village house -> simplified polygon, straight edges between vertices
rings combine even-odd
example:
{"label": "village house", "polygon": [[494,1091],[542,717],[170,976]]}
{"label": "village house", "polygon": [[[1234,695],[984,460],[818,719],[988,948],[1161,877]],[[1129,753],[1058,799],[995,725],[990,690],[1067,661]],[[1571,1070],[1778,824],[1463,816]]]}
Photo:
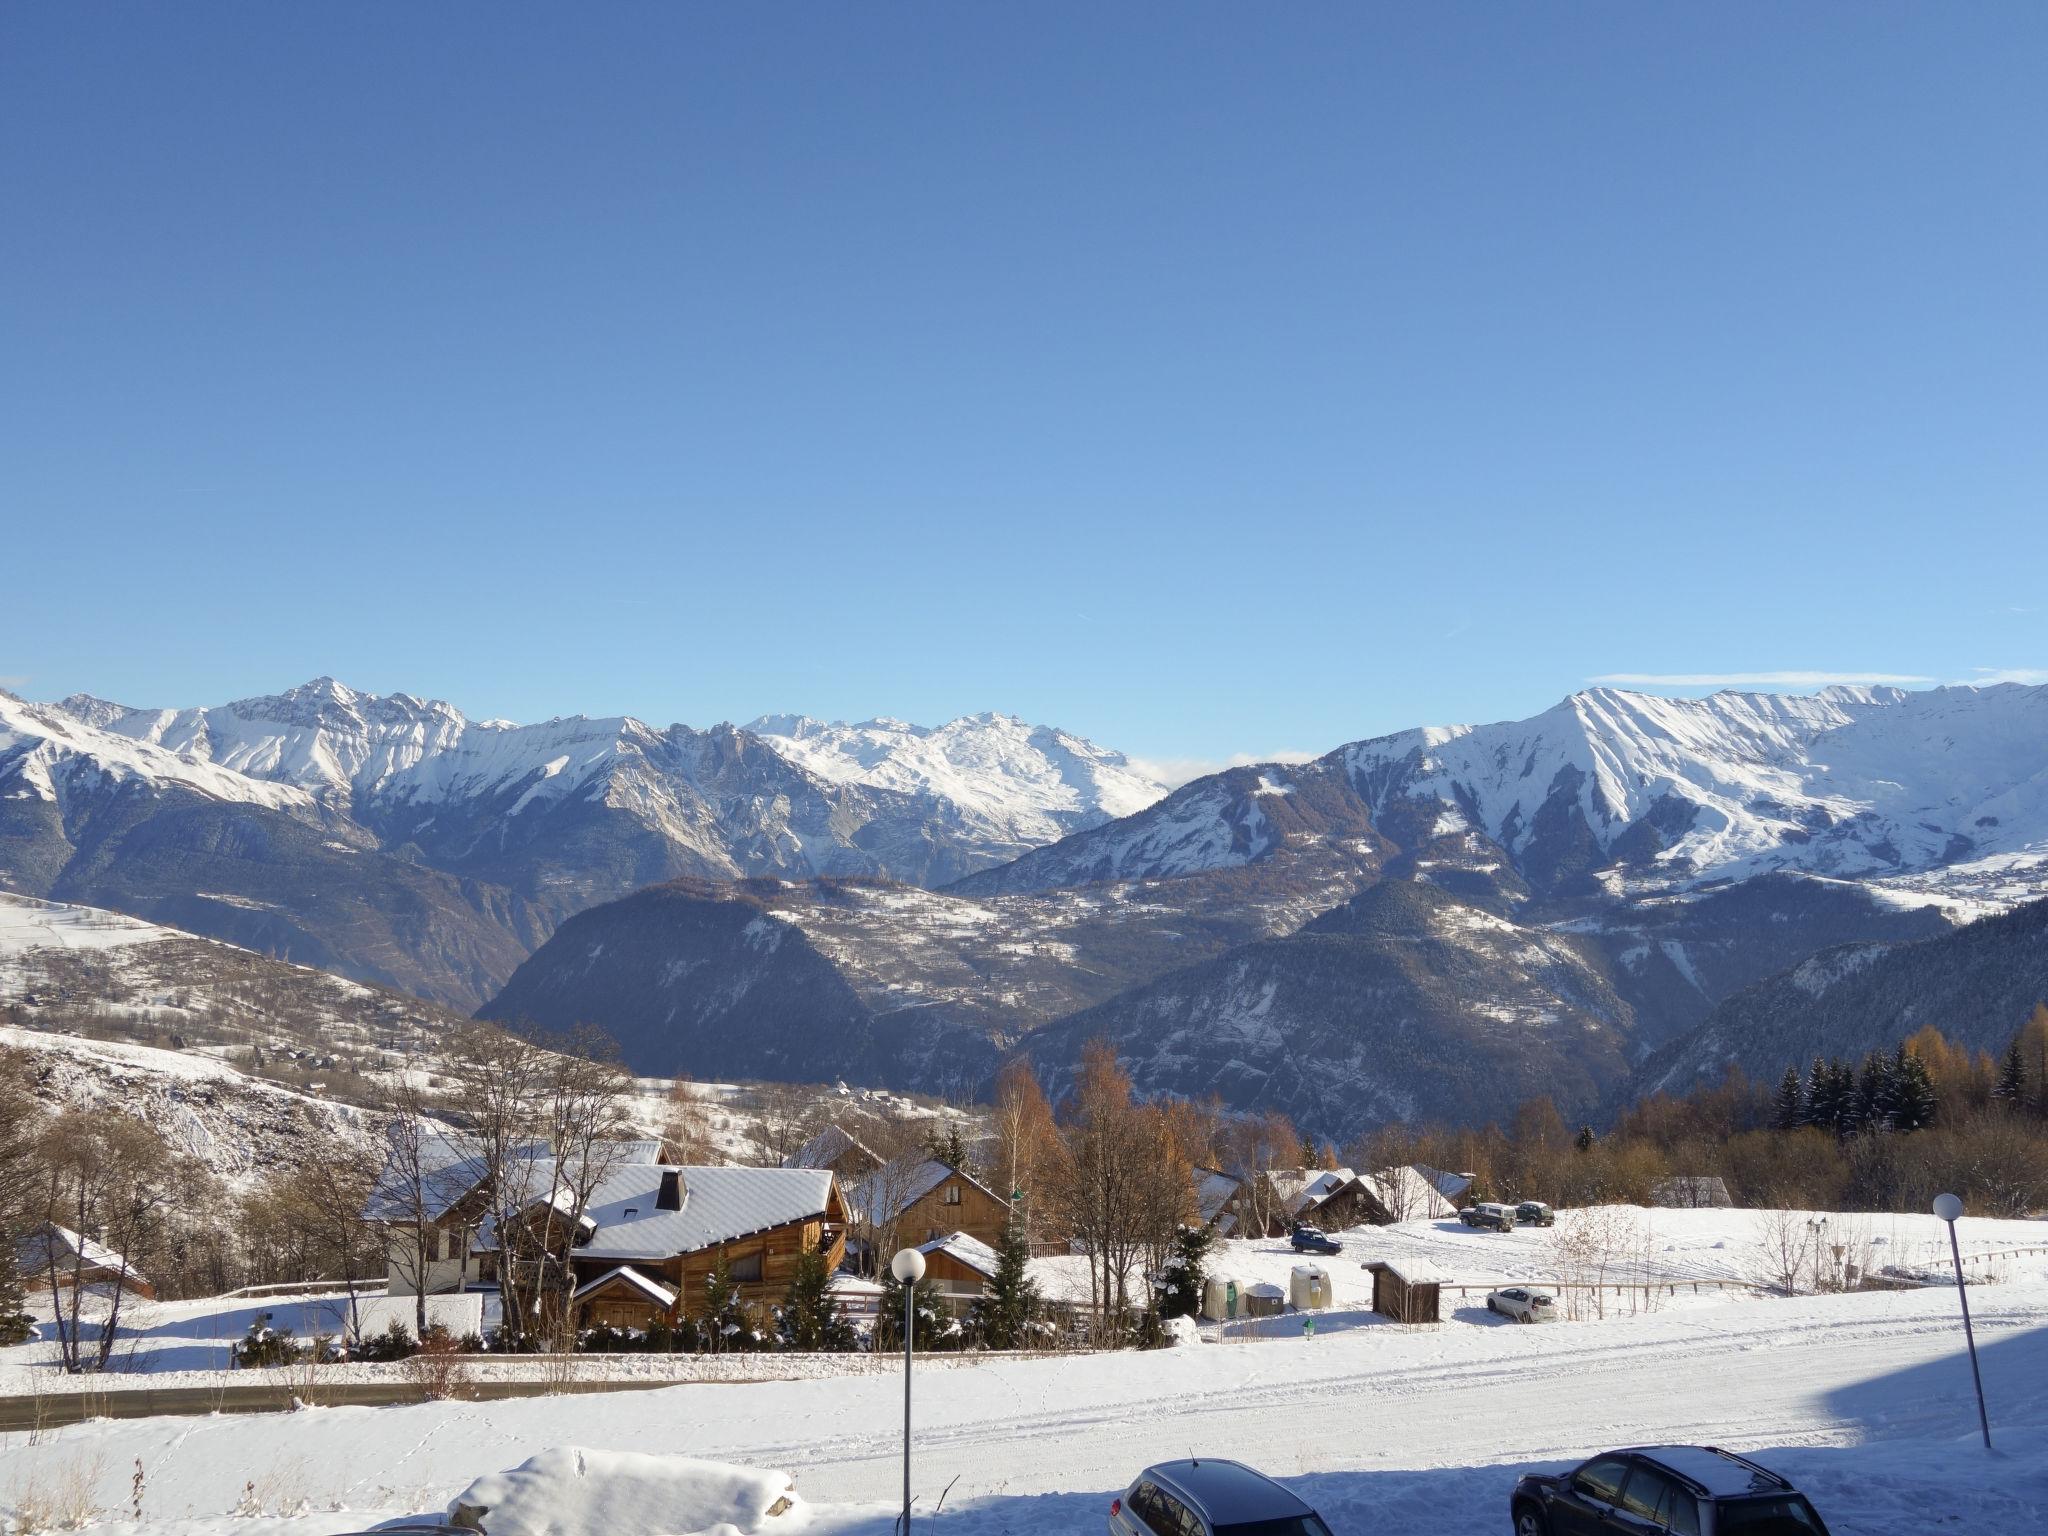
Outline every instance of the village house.
{"label": "village house", "polygon": [[1000,1260],[996,1249],[964,1232],[957,1231],[919,1245],[918,1250],[926,1259],[925,1285],[952,1311],[962,1312],[985,1293],[996,1275]]}
{"label": "village house", "polygon": [[55,1223],[46,1221],[30,1231],[17,1247],[17,1266],[24,1284],[49,1289],[53,1284],[60,1289],[105,1287],[118,1281],[123,1292],[154,1301],[157,1292],[147,1278],[108,1246]]}
{"label": "village house", "polygon": [[[830,1170],[679,1165],[612,1158],[578,1213],[547,1156],[521,1157],[517,1177],[533,1197],[513,1202],[523,1229],[545,1228],[544,1241],[511,1245],[513,1253],[566,1253],[579,1323],[643,1328],[656,1321],[675,1322],[702,1302],[709,1277],[723,1262],[743,1301],[778,1302],[786,1292],[800,1254],[817,1249],[831,1270],[844,1260],[847,1217],[836,1179]],[[458,1158],[446,1163],[435,1182],[423,1289],[434,1292],[496,1287],[506,1245],[488,1215],[489,1195],[474,1159]],[[392,1188],[389,1168],[366,1214],[387,1230],[387,1280],[392,1295],[410,1294],[423,1267],[413,1261],[411,1203]],[[631,1154],[661,1153],[659,1143],[643,1143],[616,1149]]]}
{"label": "village house", "polygon": [[[1011,1205],[972,1176],[937,1158],[886,1163],[847,1188],[846,1198],[851,1220],[865,1232],[889,1238],[898,1246],[917,1246],[957,1231],[993,1248],[999,1243],[1010,1215]],[[876,1256],[862,1251],[855,1256],[866,1268],[873,1269]]]}
{"label": "village house", "polygon": [[837,1124],[831,1124],[818,1131],[795,1153],[785,1160],[785,1166],[829,1170],[845,1185],[864,1177],[882,1165],[884,1160],[868,1148],[857,1138]]}
{"label": "village house", "polygon": [[[1262,1236],[1285,1236],[1295,1224],[1314,1225],[1333,1232],[1363,1225],[1388,1225],[1402,1221],[1447,1218],[1456,1215],[1456,1206],[1420,1168],[1404,1166],[1362,1176],[1349,1169],[1274,1169],[1263,1173],[1257,1203],[1240,1183],[1227,1205],[1240,1233],[1250,1235],[1263,1224]],[[1214,1170],[1197,1170],[1198,1199],[1203,1189],[1200,1174]],[[1251,1214],[1261,1207],[1265,1216],[1262,1224]]]}

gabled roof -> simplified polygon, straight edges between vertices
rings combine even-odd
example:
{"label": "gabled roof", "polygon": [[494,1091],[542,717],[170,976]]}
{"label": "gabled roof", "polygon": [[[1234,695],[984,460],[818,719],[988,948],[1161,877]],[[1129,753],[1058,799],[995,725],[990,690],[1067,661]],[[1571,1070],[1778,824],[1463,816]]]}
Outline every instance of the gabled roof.
{"label": "gabled roof", "polygon": [[944,1252],[962,1264],[989,1279],[995,1278],[1001,1260],[995,1249],[964,1232],[954,1232],[948,1236],[920,1245],[917,1251],[927,1255]]}
{"label": "gabled roof", "polygon": [[845,1191],[849,1212],[858,1212],[870,1222],[890,1222],[952,1177],[971,1185],[1005,1208],[1010,1204],[970,1175],[938,1159],[928,1158],[906,1172],[901,1164],[886,1164],[864,1177],[851,1182]]}
{"label": "gabled roof", "polygon": [[147,1283],[145,1277],[118,1254],[103,1244],[53,1222],[44,1222],[21,1239],[17,1250],[19,1263],[25,1270],[42,1271],[54,1266],[63,1271],[81,1263],[86,1270],[98,1269],[125,1276],[132,1281]]}
{"label": "gabled roof", "polygon": [[1193,1181],[1197,1207],[1203,1223],[1216,1225],[1221,1236],[1229,1236],[1235,1225],[1235,1214],[1227,1209],[1240,1190],[1240,1180],[1218,1169],[1197,1166],[1193,1171]]}
{"label": "gabled roof", "polygon": [[580,1300],[614,1283],[628,1286],[663,1308],[673,1307],[677,1300],[676,1292],[627,1265],[620,1265],[576,1288],[571,1300]]}
{"label": "gabled roof", "polygon": [[1369,1271],[1384,1268],[1408,1285],[1454,1283],[1454,1277],[1427,1259],[1415,1255],[1367,1261],[1362,1267]]}
{"label": "gabled roof", "polygon": [[830,1124],[816,1133],[795,1153],[785,1160],[785,1167],[830,1168],[849,1152],[857,1151],[865,1157],[871,1166],[881,1164],[884,1160],[875,1154],[855,1137],[837,1124]]}
{"label": "gabled roof", "polygon": [[1476,1177],[1473,1173],[1457,1173],[1438,1169],[1428,1165],[1414,1164],[1415,1171],[1428,1181],[1448,1200],[1454,1201],[1466,1193],[1474,1184]]}
{"label": "gabled roof", "polygon": [[1334,1170],[1310,1169],[1277,1169],[1268,1171],[1265,1178],[1290,1218],[1299,1216],[1327,1200],[1355,1180],[1355,1174],[1348,1167]]}
{"label": "gabled roof", "polygon": [[1455,1215],[1455,1207],[1419,1167],[1405,1165],[1362,1177],[1361,1182],[1387,1212],[1399,1220],[1443,1219]]}
{"label": "gabled roof", "polygon": [[[593,1192],[585,1212],[597,1224],[594,1236],[577,1250],[579,1256],[625,1260],[664,1259],[697,1251],[761,1231],[830,1215],[835,1179],[829,1170],[635,1164],[614,1169]],[[667,1211],[657,1206],[663,1172],[681,1173],[682,1208]]]}

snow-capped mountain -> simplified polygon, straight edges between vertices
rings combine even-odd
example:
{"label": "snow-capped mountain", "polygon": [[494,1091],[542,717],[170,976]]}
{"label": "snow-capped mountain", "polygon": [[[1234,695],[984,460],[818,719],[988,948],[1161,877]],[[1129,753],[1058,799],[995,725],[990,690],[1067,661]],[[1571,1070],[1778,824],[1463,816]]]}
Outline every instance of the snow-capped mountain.
{"label": "snow-capped mountain", "polygon": [[1136,812],[1162,798],[1165,788],[1135,770],[1124,756],[1052,727],[1033,726],[1013,716],[984,712],[931,729],[884,717],[854,724],[783,715],[761,717],[744,728],[824,780],[933,797],[957,807],[964,822],[992,844],[1007,843],[1019,852]]}
{"label": "snow-capped mountain", "polygon": [[1725,692],[1701,699],[1670,699],[1603,688],[1577,693],[1532,719],[1481,726],[1427,727],[1349,744],[1312,764],[1256,770],[1265,790],[1247,791],[1247,769],[1196,781],[1138,815],[1064,840],[969,882],[971,888],[1048,889],[1089,879],[1173,877],[1288,855],[1293,839],[1259,834],[1257,824],[1299,784],[1337,780],[1383,835],[1402,825],[1410,852],[1435,839],[1431,862],[1504,862],[1539,895],[1680,888],[1781,870],[1927,885],[1929,871],[1953,871],[1959,890],[1990,867],[2019,895],[2048,886],[2048,688],[2009,684],[1912,692],[1889,688],[1831,688],[1811,696]]}
{"label": "snow-capped mountain", "polygon": [[[654,728],[632,717],[567,717],[529,725],[470,719],[447,702],[365,694],[325,677],[282,694],[192,709],[136,709],[82,694],[48,706],[0,695],[0,812],[22,828],[0,854],[0,877],[23,891],[98,901],[472,1007],[497,988],[520,957],[566,914],[638,887],[676,878],[874,876],[936,886],[1132,808],[1160,792],[1114,753],[1058,731],[988,714],[933,728],[799,724],[775,736],[730,726]],[[370,903],[373,891],[406,890],[335,941],[335,911],[313,922],[310,908]],[[488,930],[428,938],[456,907],[463,927]],[[409,942],[388,932],[394,922],[413,925]]]}

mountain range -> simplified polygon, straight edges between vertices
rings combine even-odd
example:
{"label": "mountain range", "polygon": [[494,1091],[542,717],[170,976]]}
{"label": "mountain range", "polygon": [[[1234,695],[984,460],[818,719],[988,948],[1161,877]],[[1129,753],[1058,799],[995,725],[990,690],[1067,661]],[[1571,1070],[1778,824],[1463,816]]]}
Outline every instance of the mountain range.
{"label": "mountain range", "polygon": [[605,1025],[642,1071],[859,1080],[964,1093],[1020,1052],[1056,1087],[1086,1038],[1111,1037],[1142,1087],[1283,1110],[1335,1137],[1396,1114],[1472,1119],[1543,1091],[1580,1113],[1641,1087],[1647,1064],[1746,1059],[1686,1044],[1749,991],[1844,944],[1908,954],[2048,891],[2048,688],[1832,688],[1810,696],[1726,692],[1690,701],[1588,689],[1523,722],[1418,729],[1347,744],[1309,763],[1235,768],[1165,792],[1114,751],[996,714],[927,729],[887,719],[846,726],[781,715],[707,730],[579,718],[515,727],[402,695],[375,699],[326,681],[212,710],[140,711],[81,697],[42,706],[0,696],[0,884],[115,907],[509,1019]]}
{"label": "mountain range", "polygon": [[888,720],[837,726],[784,715],[745,726],[655,728],[630,717],[568,717],[531,725],[468,718],[446,702],[363,694],[325,677],[279,695],[196,709],[137,709],[82,695],[40,706],[0,693],[0,881],[18,891],[116,908],[462,1007],[475,1007],[571,912],[663,879],[869,875],[934,885],[1003,861],[1021,850],[1139,809],[1164,792],[1121,757],[1064,732],[989,713],[928,730]]}

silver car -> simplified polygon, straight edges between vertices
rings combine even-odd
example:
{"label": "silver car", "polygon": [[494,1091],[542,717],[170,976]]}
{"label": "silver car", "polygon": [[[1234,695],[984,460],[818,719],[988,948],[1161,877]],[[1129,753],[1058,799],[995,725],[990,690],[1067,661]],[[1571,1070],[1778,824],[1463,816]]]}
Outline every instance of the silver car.
{"label": "silver car", "polygon": [[1282,1485],[1235,1461],[1204,1457],[1158,1464],[1143,1471],[1122,1496],[1111,1503],[1108,1520],[1108,1536],[1332,1536],[1316,1511]]}
{"label": "silver car", "polygon": [[1525,1287],[1508,1287],[1491,1292],[1487,1299],[1488,1310],[1527,1323],[1556,1320],[1556,1298],[1550,1294]]}

